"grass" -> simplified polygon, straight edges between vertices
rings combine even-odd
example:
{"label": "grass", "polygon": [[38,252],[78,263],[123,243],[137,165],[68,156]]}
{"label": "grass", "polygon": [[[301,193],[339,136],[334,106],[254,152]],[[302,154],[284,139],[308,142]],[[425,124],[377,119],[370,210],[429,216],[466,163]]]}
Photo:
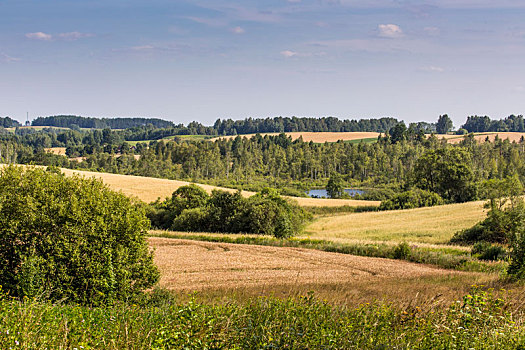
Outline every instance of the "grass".
{"label": "grass", "polygon": [[315,239],[321,239],[341,241],[353,241],[357,240],[374,241],[394,241],[399,242],[403,241],[424,243],[441,244],[448,242],[455,232],[472,226],[485,218],[486,214],[483,208],[484,202],[467,202],[469,203],[455,204],[406,210],[356,213],[344,214],[324,217],[320,217],[306,228],[306,236]]}
{"label": "grass", "polygon": [[139,305],[123,304],[95,308],[73,305],[53,305],[45,303],[0,300],[0,344],[7,349],[215,349],[450,349],[520,349],[525,345],[525,331],[522,314],[509,306],[508,302],[493,292],[474,288],[471,292],[448,306],[442,306],[435,299],[423,304],[413,303],[403,306],[379,302],[348,307],[332,305],[310,294],[294,298],[256,298],[244,303],[204,304],[195,300],[181,303],[162,291],[155,293]]}

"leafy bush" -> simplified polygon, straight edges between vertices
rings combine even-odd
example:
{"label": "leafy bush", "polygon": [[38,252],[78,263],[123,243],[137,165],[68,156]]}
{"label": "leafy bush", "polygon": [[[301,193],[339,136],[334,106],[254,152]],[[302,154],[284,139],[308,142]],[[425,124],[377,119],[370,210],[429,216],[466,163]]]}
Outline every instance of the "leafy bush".
{"label": "leafy bush", "polygon": [[489,243],[485,242],[479,242],[473,245],[471,252],[472,254],[477,256],[480,260],[489,260],[493,261],[502,260],[507,257],[507,251],[501,246],[497,245],[493,245]]}
{"label": "leafy bush", "polygon": [[149,223],[143,211],[124,195],[110,190],[98,180],[69,177],[40,169],[27,169],[11,166],[0,170],[0,283],[9,294],[16,297],[28,297],[43,296],[53,300],[66,299],[70,301],[88,304],[95,304],[129,298],[152,286],[158,279],[159,275],[145,238]]}
{"label": "leafy bush", "polygon": [[403,242],[399,244],[394,248],[393,255],[394,259],[407,260],[410,256],[412,252],[410,247],[407,242]]}
{"label": "leafy bush", "polygon": [[[266,189],[249,198],[244,198],[240,192],[231,193],[214,189],[211,196],[207,195],[203,190],[194,185],[181,187],[173,193],[173,197],[161,203],[154,203],[150,208],[148,213],[153,225],[160,228],[192,232],[205,231],[209,232],[248,233],[270,235],[282,238],[291,236],[301,231],[308,219],[312,216],[292,201],[286,200],[279,196],[274,189]],[[183,195],[189,193],[193,195]]]}
{"label": "leafy bush", "polygon": [[444,204],[444,201],[438,194],[428,191],[415,188],[414,189],[400,193],[394,196],[390,199],[386,200],[382,202],[379,208],[381,210],[411,209],[412,208],[426,207]]}

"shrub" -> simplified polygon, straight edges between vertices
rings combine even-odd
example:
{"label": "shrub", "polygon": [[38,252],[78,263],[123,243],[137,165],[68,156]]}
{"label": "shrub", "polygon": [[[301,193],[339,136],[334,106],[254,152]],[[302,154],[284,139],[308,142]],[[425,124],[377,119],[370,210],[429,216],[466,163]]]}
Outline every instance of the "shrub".
{"label": "shrub", "polygon": [[145,238],[149,224],[143,210],[122,194],[111,191],[100,180],[69,177],[40,169],[27,169],[11,166],[0,171],[0,283],[9,294],[16,297],[32,297],[42,295],[54,301],[63,299],[86,304],[96,304],[133,297],[157,282],[159,275]]}
{"label": "shrub", "polygon": [[400,193],[396,195],[389,199],[382,202],[379,208],[381,210],[386,210],[409,209],[413,208],[426,207],[445,204],[443,200],[438,194],[428,191],[415,188],[414,189]]}
{"label": "shrub", "polygon": [[407,242],[402,242],[395,247],[393,253],[393,257],[394,259],[407,260],[410,256],[412,252],[410,247]]}
{"label": "shrub", "polygon": [[480,260],[489,260],[494,261],[501,260],[505,259],[507,255],[507,251],[501,246],[495,245],[485,242],[479,242],[473,245],[471,252],[472,254],[477,256]]}
{"label": "shrub", "polygon": [[[188,193],[187,189],[181,188],[174,193],[172,198],[160,203],[154,203],[150,208],[148,214],[155,226],[161,228],[169,228],[173,230],[195,232],[200,231],[234,233],[248,233],[270,235],[281,238],[289,237],[301,231],[307,221],[312,217],[294,202],[281,198],[274,189],[265,189],[248,199],[243,197],[240,192],[231,193],[223,191],[214,190],[211,196],[205,195],[196,196],[197,200],[188,199],[183,206],[172,204],[181,202],[178,198],[179,193]],[[196,186],[198,190],[192,189],[193,193],[204,192]],[[186,208],[180,212],[179,208]]]}

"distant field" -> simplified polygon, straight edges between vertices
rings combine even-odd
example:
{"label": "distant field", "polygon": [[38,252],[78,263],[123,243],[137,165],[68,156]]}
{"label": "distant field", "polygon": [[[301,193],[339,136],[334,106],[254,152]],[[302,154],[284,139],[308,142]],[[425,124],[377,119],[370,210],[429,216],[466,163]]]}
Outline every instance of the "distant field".
{"label": "distant field", "polygon": [[346,241],[384,241],[434,243],[445,243],[459,230],[467,228],[484,219],[486,213],[483,208],[483,202],[470,202],[466,203],[397,211],[391,211],[356,213],[326,217],[321,217],[307,227],[306,234],[312,238]]}
{"label": "distant field", "polygon": [[[154,201],[158,198],[165,198],[169,196],[179,187],[190,184],[189,182],[137,176],[132,176],[104,173],[82,171],[66,169],[61,170],[67,175],[74,173],[80,174],[89,177],[96,177],[100,179],[114,190],[120,191],[129,196],[134,196],[145,202],[150,202]],[[324,199],[308,198],[290,197],[296,200],[302,206],[329,206],[333,207],[342,206],[377,206],[381,202],[373,201],[347,200],[339,199]],[[235,193],[235,189],[224,188],[201,184],[197,184],[210,193],[214,189],[219,189]],[[246,191],[242,191],[243,195],[247,197],[254,195],[254,192]]]}
{"label": "distant field", "polygon": [[[511,142],[519,142],[523,135],[525,138],[525,133],[515,132],[486,132],[482,133],[474,133],[474,139],[479,142],[485,142],[487,136],[492,143],[496,136],[503,140],[507,139]],[[448,135],[440,134],[435,134],[438,139],[446,138],[448,143],[456,144],[461,142],[464,139],[464,135],[458,135],[446,134]]]}
{"label": "distant field", "polygon": [[54,147],[50,148],[45,148],[44,150],[47,152],[52,153],[57,155],[61,155],[65,156],[66,154],[66,147]]}
{"label": "distant field", "polygon": [[[370,143],[370,139],[376,139],[381,134],[374,132],[289,132],[285,135],[291,136],[293,140],[295,140],[302,136],[303,141],[308,142],[320,143],[329,142],[336,142],[340,140],[345,141],[353,141],[365,139]],[[212,141],[220,138],[226,139],[230,139],[238,136],[221,136],[210,140]],[[243,135],[237,135],[242,137],[251,138],[257,134],[245,134]],[[262,133],[261,136],[270,135],[279,135],[279,133]]]}

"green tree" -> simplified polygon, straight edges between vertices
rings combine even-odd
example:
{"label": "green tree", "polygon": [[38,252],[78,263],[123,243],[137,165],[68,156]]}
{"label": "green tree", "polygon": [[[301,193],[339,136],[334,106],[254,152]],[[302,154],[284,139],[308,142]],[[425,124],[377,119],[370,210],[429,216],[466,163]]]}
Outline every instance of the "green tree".
{"label": "green tree", "polygon": [[326,188],[327,193],[330,198],[340,198],[343,196],[344,190],[343,182],[341,176],[337,173],[333,173],[330,177],[328,182]]}
{"label": "green tree", "polygon": [[78,177],[69,177],[40,169],[24,169],[20,167],[11,166],[0,170],[0,284],[12,295],[18,297],[31,297],[42,295],[52,300],[65,300],[87,304],[96,304],[131,298],[157,282],[159,275],[145,237],[150,224],[142,209],[124,195],[110,190],[98,180]]}
{"label": "green tree", "polygon": [[477,190],[474,181],[474,175],[472,169],[472,160],[470,155],[464,148],[446,148],[434,150],[429,150],[418,159],[414,168],[413,176],[416,187],[436,193],[446,200],[453,202],[463,202],[475,199],[477,195]]}
{"label": "green tree", "polygon": [[445,134],[452,130],[453,126],[453,122],[452,121],[447,114],[446,114],[439,116],[436,126],[436,130],[438,134]]}

